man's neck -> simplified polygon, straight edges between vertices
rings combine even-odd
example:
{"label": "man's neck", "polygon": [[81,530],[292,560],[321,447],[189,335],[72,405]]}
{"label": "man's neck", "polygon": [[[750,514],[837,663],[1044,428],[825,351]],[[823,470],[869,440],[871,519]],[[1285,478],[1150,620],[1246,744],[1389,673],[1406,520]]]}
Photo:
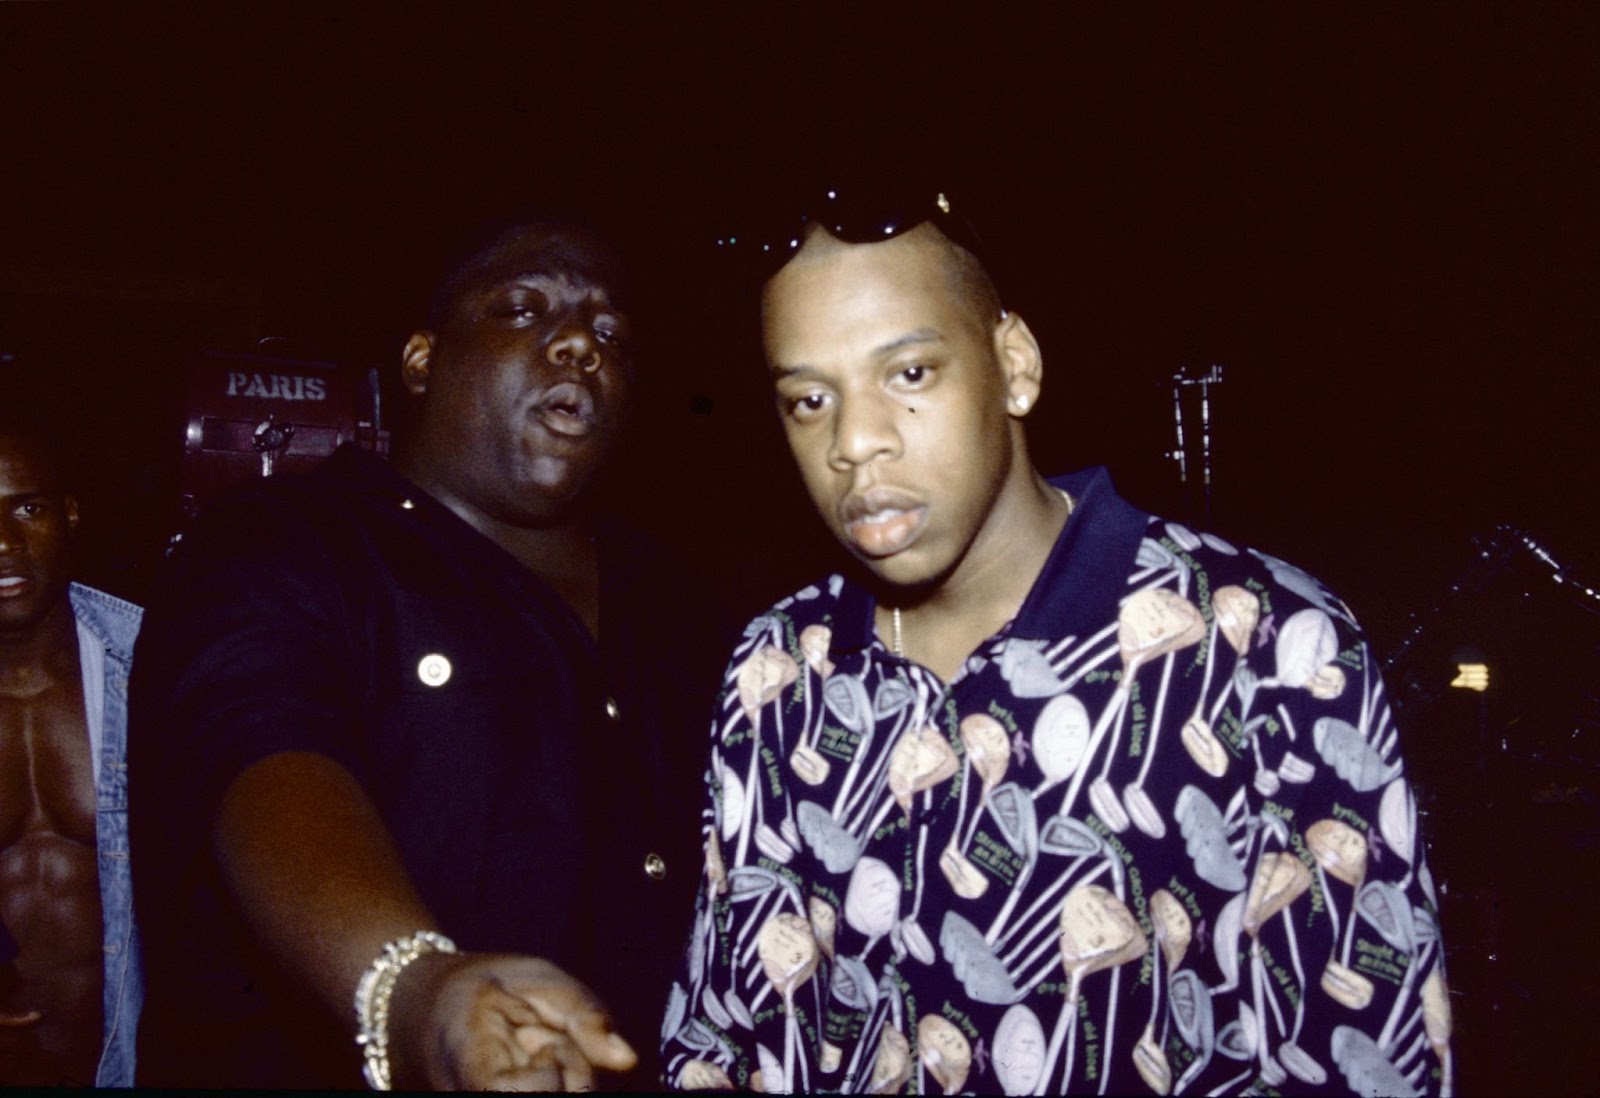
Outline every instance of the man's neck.
{"label": "man's neck", "polygon": [[63,676],[76,675],[78,666],[78,644],[75,619],[69,599],[63,596],[44,618],[31,628],[0,632],[0,695],[18,696],[32,693]]}
{"label": "man's neck", "polygon": [[[900,630],[903,653],[950,681],[973,651],[1015,617],[1048,559],[1070,512],[1070,503],[1029,467],[1021,484],[1004,495],[961,565],[943,583],[900,604]],[[877,612],[880,637],[892,635],[894,598]]]}
{"label": "man's neck", "polygon": [[592,636],[599,637],[599,568],[593,528],[589,523],[575,523],[549,528],[524,528],[501,523],[492,531],[476,524],[476,528],[505,549],[527,569],[557,593],[584,622]]}
{"label": "man's neck", "polygon": [[588,510],[577,511],[569,518],[546,525],[522,525],[496,517],[455,496],[412,467],[401,465],[398,471],[480,533],[506,551],[526,569],[556,592],[583,621],[592,635],[599,637],[599,588],[598,561],[595,543],[597,526]]}

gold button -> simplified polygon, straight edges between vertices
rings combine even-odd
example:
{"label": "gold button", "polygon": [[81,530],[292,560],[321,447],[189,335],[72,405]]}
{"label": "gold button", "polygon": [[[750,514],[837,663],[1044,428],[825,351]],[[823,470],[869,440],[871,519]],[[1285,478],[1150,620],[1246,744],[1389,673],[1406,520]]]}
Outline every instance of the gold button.
{"label": "gold button", "polygon": [[605,702],[605,710],[608,718],[614,721],[620,720],[620,709],[615,700],[608,697]]}
{"label": "gold button", "polygon": [[441,654],[431,653],[423,657],[418,663],[417,673],[421,682],[431,687],[439,687],[448,682],[452,673],[452,666],[448,658]]}
{"label": "gold button", "polygon": [[666,876],[666,864],[663,858],[657,854],[651,853],[645,858],[644,868],[647,875],[654,880],[660,881]]}

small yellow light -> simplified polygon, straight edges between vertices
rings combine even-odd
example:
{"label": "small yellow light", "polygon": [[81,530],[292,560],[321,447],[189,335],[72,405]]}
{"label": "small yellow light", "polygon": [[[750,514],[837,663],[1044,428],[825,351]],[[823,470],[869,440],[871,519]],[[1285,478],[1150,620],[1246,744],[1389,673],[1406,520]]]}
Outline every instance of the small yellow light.
{"label": "small yellow light", "polygon": [[1458,676],[1449,684],[1453,687],[1483,692],[1487,690],[1489,683],[1489,669],[1487,664],[1477,663],[1459,663],[1458,668]]}

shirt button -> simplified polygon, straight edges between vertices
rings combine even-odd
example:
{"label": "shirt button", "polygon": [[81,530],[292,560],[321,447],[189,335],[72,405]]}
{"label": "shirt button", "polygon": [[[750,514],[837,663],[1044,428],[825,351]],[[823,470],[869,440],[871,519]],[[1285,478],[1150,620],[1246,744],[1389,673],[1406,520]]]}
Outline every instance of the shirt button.
{"label": "shirt button", "polygon": [[417,674],[422,683],[431,687],[443,686],[451,677],[452,667],[448,658],[441,654],[432,653],[422,657],[417,666]]}
{"label": "shirt button", "polygon": [[664,879],[666,872],[666,864],[663,858],[657,854],[649,853],[644,862],[644,868],[647,875],[652,879],[658,881]]}
{"label": "shirt button", "polygon": [[621,715],[620,708],[614,699],[608,697],[605,702],[605,711],[609,719],[615,722],[620,720]]}

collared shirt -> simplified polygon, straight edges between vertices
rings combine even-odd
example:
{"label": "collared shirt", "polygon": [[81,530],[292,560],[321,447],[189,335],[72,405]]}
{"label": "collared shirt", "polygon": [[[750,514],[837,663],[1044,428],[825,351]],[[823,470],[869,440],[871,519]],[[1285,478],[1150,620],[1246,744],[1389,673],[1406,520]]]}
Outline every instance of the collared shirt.
{"label": "collared shirt", "polygon": [[[526,953],[549,958],[595,989],[635,1047],[649,1048],[688,918],[698,862],[694,824],[703,760],[699,730],[714,699],[718,662],[736,630],[705,627],[711,609],[648,541],[612,527],[599,536],[601,644],[568,606],[512,557],[380,460],[347,448],[306,478],[273,478],[211,507],[174,557],[164,593],[148,611],[134,680],[133,833],[149,992],[140,1044],[140,1084],[212,1086],[360,1086],[360,1057],[344,1018],[334,1018],[267,960],[246,933],[210,858],[215,812],[226,785],[253,762],[280,751],[311,751],[336,759],[358,779],[382,815],[410,875],[442,929],[464,949]],[[642,1057],[642,1083],[654,1081],[653,1057]]]}
{"label": "collared shirt", "polygon": [[104,935],[103,1046],[94,1084],[99,1087],[132,1086],[134,1079],[136,1028],[143,999],[138,931],[133,912],[128,843],[126,747],[128,686],[132,655],[141,617],[140,607],[76,582],[69,587],[79,643],[82,688],[92,752],[96,791],[96,843]]}
{"label": "collared shirt", "polygon": [[874,634],[872,596],[840,575],[801,591],[749,625],[729,665],[712,745],[712,798],[703,815],[706,859],[694,929],[662,1030],[668,1082],[681,1088],[731,1084],[780,1091],[1083,1093],[1232,1093],[1267,1090],[1401,1094],[1449,1088],[1449,1019],[1433,893],[1382,681],[1348,609],[1315,580],[1282,561],[1141,513],[1116,496],[1103,469],[1057,479],[1078,504],[1014,621],[972,653],[951,683],[888,650]]}

